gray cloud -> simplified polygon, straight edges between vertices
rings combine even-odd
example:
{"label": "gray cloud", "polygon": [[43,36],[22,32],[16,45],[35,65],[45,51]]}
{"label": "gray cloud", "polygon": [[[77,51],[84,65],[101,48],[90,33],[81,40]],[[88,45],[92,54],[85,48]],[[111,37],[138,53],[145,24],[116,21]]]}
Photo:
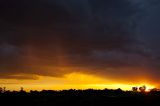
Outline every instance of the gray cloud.
{"label": "gray cloud", "polygon": [[[154,0],[148,0],[146,1],[142,0],[138,1],[124,0],[75,0],[44,0],[37,1],[31,0],[24,1],[18,0],[2,0],[0,4],[0,10],[1,14],[0,19],[1,26],[0,32],[1,36],[0,45],[0,73],[1,71],[0,78],[27,78],[24,76],[15,76],[18,74],[28,74],[29,78],[34,79],[30,74],[34,75],[53,76],[62,76],[65,74],[70,72],[88,70],[89,73],[100,73],[100,75],[106,74],[111,74],[111,76],[126,76],[127,79],[132,76],[128,74],[124,74],[124,72],[130,73],[134,73],[141,71],[141,73],[150,73],[151,77],[158,74],[159,65],[157,64],[158,58],[158,47],[153,50],[153,46],[148,46],[155,41],[157,42],[160,40],[149,40],[150,38],[154,38],[149,35],[145,38],[146,27],[141,24],[147,22],[143,20],[154,10],[153,7],[158,5],[158,1]],[[129,67],[131,69],[137,68],[135,72],[127,70],[122,70]],[[106,68],[111,68],[117,71],[107,71]],[[140,70],[147,67],[149,70]],[[60,68],[64,66],[67,70]],[[154,79],[158,79],[157,75]],[[156,12],[151,14],[158,14]],[[155,38],[157,38],[156,34]],[[95,71],[99,70],[99,72]]]}

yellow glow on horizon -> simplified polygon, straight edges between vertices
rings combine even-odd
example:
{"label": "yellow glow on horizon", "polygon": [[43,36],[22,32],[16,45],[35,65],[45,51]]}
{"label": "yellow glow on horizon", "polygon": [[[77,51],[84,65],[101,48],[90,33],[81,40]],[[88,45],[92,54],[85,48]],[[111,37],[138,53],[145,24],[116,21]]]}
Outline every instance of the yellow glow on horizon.
{"label": "yellow glow on horizon", "polygon": [[[120,88],[123,90],[131,90],[133,86],[134,87],[139,87],[145,85],[147,88],[146,92],[153,88],[155,88],[155,86],[147,83],[146,82],[138,83],[119,83],[118,81],[114,81],[110,80],[95,76],[96,75],[92,75],[81,73],[71,73],[69,74],[64,75],[64,77],[58,78],[60,77],[54,78],[56,77],[38,77],[41,79],[35,80],[15,80],[9,79],[11,80],[3,79],[5,80],[0,80],[0,87],[2,86],[6,86],[8,89],[13,90],[18,90],[21,88],[19,87],[24,87],[24,89],[28,91],[31,90],[42,90],[44,89],[53,90],[72,89],[104,89],[106,88],[111,89],[115,89]],[[12,83],[14,84],[9,84]]]}
{"label": "yellow glow on horizon", "polygon": [[91,84],[93,85],[88,85],[88,86],[98,89],[102,89],[106,88],[113,89],[118,89],[119,88],[123,90],[131,90],[133,86],[134,87],[140,87],[144,85],[147,87],[146,90],[146,91],[150,91],[148,90],[155,88],[154,86],[146,84],[140,84],[136,85],[132,84],[134,85],[122,84]]}
{"label": "yellow glow on horizon", "polygon": [[109,84],[109,81],[105,79],[92,75],[89,75],[81,73],[73,73],[65,75],[65,79],[71,83],[74,84],[79,84],[77,85],[82,84],[98,84],[107,83],[108,82]]}

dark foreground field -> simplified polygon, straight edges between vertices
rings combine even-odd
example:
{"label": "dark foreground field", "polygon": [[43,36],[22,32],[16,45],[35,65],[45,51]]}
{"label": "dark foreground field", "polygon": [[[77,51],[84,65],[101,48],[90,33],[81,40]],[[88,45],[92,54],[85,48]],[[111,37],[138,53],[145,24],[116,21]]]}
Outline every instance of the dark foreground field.
{"label": "dark foreground field", "polygon": [[157,91],[145,93],[144,91],[143,93],[137,92],[133,92],[129,91],[125,92],[120,90],[64,90],[62,91],[42,91],[40,92],[34,91],[29,92],[31,93],[27,93],[23,91],[19,92],[10,92],[0,93],[0,104],[3,104],[3,106],[9,106],[7,105],[14,106],[109,106],[116,105],[121,106],[125,105],[129,106],[134,105],[152,105],[150,106],[156,105],[160,105],[160,92]]}

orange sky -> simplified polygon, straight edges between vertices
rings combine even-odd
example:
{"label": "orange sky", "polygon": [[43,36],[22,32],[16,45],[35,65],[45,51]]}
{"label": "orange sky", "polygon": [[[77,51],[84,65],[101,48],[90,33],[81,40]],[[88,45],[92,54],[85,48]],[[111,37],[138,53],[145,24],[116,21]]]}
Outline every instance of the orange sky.
{"label": "orange sky", "polygon": [[26,90],[36,90],[49,89],[53,90],[68,89],[84,89],[91,88],[98,89],[111,88],[115,89],[120,88],[124,90],[130,90],[134,86],[138,86],[147,85],[149,89],[155,87],[160,88],[160,64],[160,29],[159,31],[160,24],[159,5],[151,0],[131,0],[105,0],[69,0],[69,2],[66,0],[41,0],[36,2],[32,0],[8,0],[1,0],[0,7],[1,14],[0,17],[1,26],[0,37],[0,87],[5,87],[10,90],[19,90],[21,86]]}
{"label": "orange sky", "polygon": [[93,75],[89,75],[81,73],[70,73],[72,74],[67,74],[62,77],[46,77],[38,76],[38,80],[20,80],[6,79],[0,80],[0,86],[4,86],[7,87],[8,90],[19,90],[21,86],[22,88],[23,86],[26,91],[33,90],[41,90],[45,89],[50,90],[54,90],[71,89],[86,89],[90,88],[97,89],[105,89],[103,88],[115,89],[120,88],[124,90],[132,90],[130,89],[134,86],[140,86],[145,85],[149,88],[148,89],[156,87],[157,86],[151,83],[148,83],[142,80],[141,81],[141,82],[136,83],[130,82],[132,83],[128,82],[129,83],[124,82],[124,83],[116,81],[116,80],[114,81],[107,79],[99,77]]}

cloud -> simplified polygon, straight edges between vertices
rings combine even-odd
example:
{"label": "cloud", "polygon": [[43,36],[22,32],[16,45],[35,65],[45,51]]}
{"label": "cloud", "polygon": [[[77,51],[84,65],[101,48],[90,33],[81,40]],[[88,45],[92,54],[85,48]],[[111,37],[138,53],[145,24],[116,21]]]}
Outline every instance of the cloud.
{"label": "cloud", "polygon": [[[30,79],[35,80],[39,79],[38,78],[38,76],[34,75],[27,74],[25,75],[16,75],[12,74],[14,75],[10,74],[12,75],[7,74],[3,74],[2,76],[0,73],[0,79],[11,79],[24,80],[32,80]],[[6,84],[13,84],[11,83],[3,83]],[[2,84],[2,83],[1,82],[1,84]]]}
{"label": "cloud", "polygon": [[[15,79],[30,78],[32,79],[36,78],[28,75],[34,75],[60,77],[67,73],[76,72],[84,72],[94,74],[94,73],[102,75],[119,76],[129,78],[133,75],[123,73],[134,72],[136,78],[136,72],[141,71],[142,67],[144,70],[140,73],[152,73],[149,75],[153,76],[158,73],[157,68],[153,72],[146,70],[146,66],[152,69],[153,66],[158,66],[154,55],[155,53],[144,41],[144,37],[140,36],[139,35],[137,30],[139,23],[147,15],[143,14],[148,10],[148,6],[151,1],[144,1],[118,0],[100,0],[102,1],[94,0],[53,0],[42,0],[38,1],[30,0],[25,1],[17,0],[2,0],[0,4],[0,10],[1,14],[0,19],[1,27],[0,32],[1,36],[0,45],[0,73],[1,71],[0,78],[17,78]],[[109,68],[113,69],[111,71],[105,70]],[[137,71],[133,71],[136,67]],[[16,76],[22,74],[24,76]]]}

